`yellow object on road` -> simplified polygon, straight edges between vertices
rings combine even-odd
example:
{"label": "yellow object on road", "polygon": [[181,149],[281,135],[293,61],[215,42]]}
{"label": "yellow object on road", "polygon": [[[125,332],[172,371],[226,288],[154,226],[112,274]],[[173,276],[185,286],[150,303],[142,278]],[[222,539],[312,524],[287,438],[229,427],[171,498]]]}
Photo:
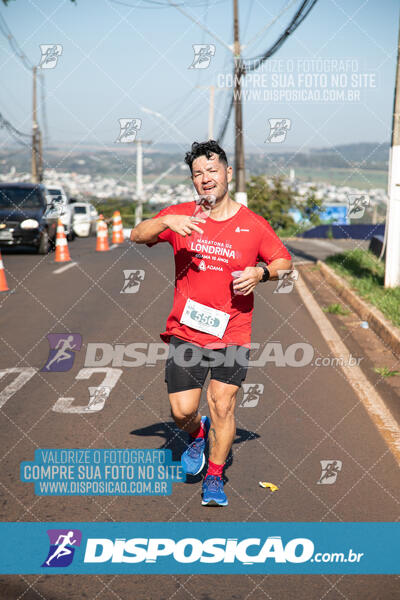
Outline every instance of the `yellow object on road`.
{"label": "yellow object on road", "polygon": [[273,492],[279,489],[275,484],[268,482],[261,482],[260,480],[259,485],[264,488],[268,488]]}

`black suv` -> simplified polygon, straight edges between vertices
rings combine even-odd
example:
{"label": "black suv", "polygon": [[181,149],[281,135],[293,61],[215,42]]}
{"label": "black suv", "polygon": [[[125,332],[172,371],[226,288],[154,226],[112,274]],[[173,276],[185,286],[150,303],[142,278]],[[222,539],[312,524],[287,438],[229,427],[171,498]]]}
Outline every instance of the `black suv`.
{"label": "black suv", "polygon": [[44,185],[31,183],[0,183],[0,247],[20,245],[36,247],[38,254],[46,254],[50,244],[55,242],[57,226],[57,208],[52,202]]}

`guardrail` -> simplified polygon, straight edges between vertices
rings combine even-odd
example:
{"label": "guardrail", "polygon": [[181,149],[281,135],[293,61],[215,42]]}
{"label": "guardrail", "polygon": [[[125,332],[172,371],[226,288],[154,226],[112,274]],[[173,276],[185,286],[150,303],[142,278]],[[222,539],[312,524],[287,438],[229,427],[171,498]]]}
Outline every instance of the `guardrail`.
{"label": "guardrail", "polygon": [[307,238],[359,239],[363,239],[367,240],[377,235],[384,235],[385,224],[362,224],[340,225],[335,225],[320,225],[312,229],[302,233],[300,237]]}

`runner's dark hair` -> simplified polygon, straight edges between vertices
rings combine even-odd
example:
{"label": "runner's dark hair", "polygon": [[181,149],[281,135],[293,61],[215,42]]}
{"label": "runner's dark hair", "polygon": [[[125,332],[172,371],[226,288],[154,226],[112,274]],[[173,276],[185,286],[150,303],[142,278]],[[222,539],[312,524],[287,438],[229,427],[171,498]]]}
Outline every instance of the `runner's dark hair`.
{"label": "runner's dark hair", "polygon": [[193,161],[197,158],[201,156],[205,156],[210,159],[212,153],[216,153],[219,157],[219,161],[223,162],[227,166],[228,164],[227,157],[225,152],[219,145],[217,141],[213,140],[209,140],[206,142],[193,142],[191,147],[191,151],[187,152],[185,156],[185,160],[186,164],[190,167],[192,173],[192,167]]}

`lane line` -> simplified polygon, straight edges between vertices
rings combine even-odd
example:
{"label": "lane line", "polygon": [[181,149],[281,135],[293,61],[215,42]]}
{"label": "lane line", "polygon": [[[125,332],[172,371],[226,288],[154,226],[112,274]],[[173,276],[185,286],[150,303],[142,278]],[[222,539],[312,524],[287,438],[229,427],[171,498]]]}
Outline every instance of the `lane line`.
{"label": "lane line", "polygon": [[[398,465],[400,466],[400,427],[396,420],[380,395],[369,381],[359,366],[347,367],[340,365],[349,383],[367,411],[369,416],[375,425],[389,447]],[[299,278],[295,286],[305,306],[317,325],[323,337],[333,353],[337,358],[349,356],[349,351],[332,325],[329,320],[320,307],[314,297],[302,279]]]}
{"label": "lane line", "polygon": [[53,274],[59,274],[67,270],[72,267],[76,266],[78,264],[75,262],[71,262],[53,271]]}

